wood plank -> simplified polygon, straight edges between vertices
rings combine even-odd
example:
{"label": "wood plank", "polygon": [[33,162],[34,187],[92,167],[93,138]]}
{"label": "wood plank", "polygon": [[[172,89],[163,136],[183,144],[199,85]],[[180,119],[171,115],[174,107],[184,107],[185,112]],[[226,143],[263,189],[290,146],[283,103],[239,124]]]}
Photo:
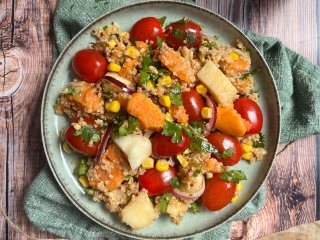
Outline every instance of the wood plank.
{"label": "wood plank", "polygon": [[[253,239],[300,224],[309,222],[315,220],[315,197],[316,176],[315,172],[316,160],[316,141],[314,136],[299,140],[288,147],[276,160],[275,165],[268,179],[268,187],[267,200],[262,210],[257,214],[246,221],[240,222],[233,223],[233,235],[232,239]],[[317,26],[316,17],[316,0],[303,1],[303,6],[300,0],[282,1],[284,0],[277,1],[273,0],[269,1],[253,1],[241,0],[239,1],[199,1],[201,5],[209,8],[227,18],[239,26],[247,28],[264,35],[278,37],[289,47],[295,50],[315,63],[317,58],[317,33],[315,30]]]}
{"label": "wood plank", "polygon": [[[46,162],[42,147],[40,131],[40,105],[44,85],[51,66],[53,40],[50,31],[50,25],[56,4],[56,1],[16,1],[6,0],[1,2],[1,9],[5,9],[1,16],[1,40],[2,56],[0,61],[3,65],[2,70],[6,76],[1,78],[2,91],[0,91],[1,109],[0,127],[1,131],[1,168],[6,170],[7,174],[1,174],[2,177],[6,177],[6,181],[0,182],[7,182],[7,202],[1,199],[2,204],[7,205],[7,213],[11,220],[21,227],[24,232],[30,235],[36,235],[39,237],[46,238],[53,235],[45,233],[40,233],[30,224],[25,215],[23,208],[23,196],[25,191],[36,175],[43,167]],[[3,220],[1,217],[1,233],[6,234],[8,239],[22,239],[22,237],[10,228],[3,232]],[[3,163],[7,163],[7,169],[4,168]],[[12,30],[11,34],[7,32],[7,29]]]}

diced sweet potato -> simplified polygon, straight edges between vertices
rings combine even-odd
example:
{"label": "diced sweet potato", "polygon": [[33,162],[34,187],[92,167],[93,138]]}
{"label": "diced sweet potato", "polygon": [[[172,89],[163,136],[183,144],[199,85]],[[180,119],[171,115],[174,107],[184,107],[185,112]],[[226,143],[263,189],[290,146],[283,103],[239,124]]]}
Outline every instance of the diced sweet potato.
{"label": "diced sweet potato", "polygon": [[166,46],[163,46],[160,51],[159,60],[160,58],[161,63],[167,67],[171,72],[181,80],[185,82],[193,82],[195,81],[195,77],[193,73],[191,65],[189,61],[181,56],[181,54],[173,49]]}
{"label": "diced sweet potato", "polygon": [[127,170],[127,172],[130,168],[128,162],[128,161],[125,155],[113,141],[112,140],[109,144],[108,142],[108,147],[106,151],[106,157],[111,161],[118,164],[123,170]]}
{"label": "diced sweet potato", "polygon": [[205,170],[213,173],[219,173],[223,171],[223,167],[222,169],[223,164],[222,163],[217,161],[217,160],[213,158],[208,158],[210,159],[205,160],[205,162],[204,166]]}
{"label": "diced sweet potato", "polygon": [[235,109],[234,109],[232,104],[225,106],[218,106],[217,109],[217,119],[215,124],[215,128],[226,134],[228,134],[237,137],[243,136],[250,128],[251,124],[242,118],[240,114],[239,115]]}
{"label": "diced sweet potato", "polygon": [[179,123],[184,124],[188,123],[189,117],[187,113],[186,112],[185,108],[182,106],[178,106],[172,105],[170,109],[170,111],[172,115]]}
{"label": "diced sweet potato", "polygon": [[87,175],[88,177],[90,187],[91,186],[95,189],[97,189],[103,192],[110,191],[111,191],[119,187],[124,178],[120,165],[114,162],[110,161],[103,161],[100,165],[90,168]]}
{"label": "diced sweet potato", "polygon": [[149,46],[148,44],[142,41],[136,41],[135,43],[137,48],[140,49],[147,50]]}
{"label": "diced sweet potato", "polygon": [[250,62],[248,60],[241,58],[239,59],[234,61],[226,66],[225,71],[228,72],[232,71],[240,74],[249,71],[250,67]]}
{"label": "diced sweet potato", "polygon": [[160,131],[163,127],[165,119],[165,117],[160,108],[155,104],[151,100],[141,93],[134,93],[131,98],[128,102],[127,109],[128,113],[138,118],[141,124],[144,129],[151,130]]}
{"label": "diced sweet potato", "polygon": [[137,59],[127,58],[123,65],[122,65],[121,69],[119,73],[119,75],[130,80],[131,80],[134,73],[134,70],[138,63]]}
{"label": "diced sweet potato", "polygon": [[66,94],[66,96],[69,102],[80,110],[81,110],[88,113],[97,114],[103,114],[104,112],[104,102],[102,97],[98,95],[97,90],[93,85],[84,81],[74,81],[76,82],[71,82],[69,87],[70,89],[71,87],[75,94]]}

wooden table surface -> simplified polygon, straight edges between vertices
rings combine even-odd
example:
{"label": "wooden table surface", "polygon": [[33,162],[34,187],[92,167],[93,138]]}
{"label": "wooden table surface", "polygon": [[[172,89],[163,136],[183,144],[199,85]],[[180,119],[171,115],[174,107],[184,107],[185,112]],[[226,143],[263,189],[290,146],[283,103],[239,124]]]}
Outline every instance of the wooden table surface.
{"label": "wooden table surface", "polygon": [[[56,238],[51,234],[38,231],[27,219],[23,209],[23,197],[26,190],[34,178],[47,162],[42,147],[40,131],[40,104],[45,83],[51,68],[54,42],[52,27],[52,21],[58,0],[0,0],[0,193],[0,206],[14,223],[18,225],[26,234],[40,238]],[[234,223],[232,229],[232,239],[254,239],[301,224],[311,222],[317,219],[316,208],[317,196],[316,192],[317,170],[317,141],[315,136],[311,136],[292,143],[287,146],[282,145],[283,150],[277,157],[273,168],[267,180],[268,191],[267,196],[263,209],[255,215],[245,221]],[[239,26],[250,29],[258,33],[279,38],[289,47],[306,57],[312,62],[316,64],[320,56],[318,52],[319,40],[317,33],[320,12],[316,0],[196,0],[199,5],[204,6],[225,17]],[[0,217],[0,239],[26,239],[7,225],[4,219]]]}

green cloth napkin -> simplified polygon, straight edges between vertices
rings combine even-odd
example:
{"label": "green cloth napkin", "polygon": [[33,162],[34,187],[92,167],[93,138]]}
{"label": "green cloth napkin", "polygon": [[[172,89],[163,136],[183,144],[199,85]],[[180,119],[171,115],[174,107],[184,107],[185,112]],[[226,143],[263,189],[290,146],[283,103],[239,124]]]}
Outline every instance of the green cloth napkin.
{"label": "green cloth napkin", "polygon": [[[247,30],[242,31],[253,41],[266,60],[274,76],[281,101],[282,122],[281,142],[288,142],[318,132],[320,128],[320,83],[319,79],[320,73],[319,68],[286,47],[277,39],[255,34]],[[79,211],[68,199],[57,184],[49,168],[45,167],[38,175],[26,193],[24,205],[26,213],[31,222],[43,231],[48,231],[65,238],[77,240],[83,239],[88,240],[103,236],[109,239],[126,239],[96,224]],[[54,28],[58,53],[62,51],[64,47],[77,32],[97,17],[123,5],[143,1],[141,0],[129,0],[125,1],[117,0],[65,0],[59,2],[54,21]],[[232,219],[233,221],[246,219],[256,212],[262,207],[265,196],[265,185],[260,190],[252,201]],[[230,221],[205,234],[194,237],[193,240],[226,239],[230,236]]]}

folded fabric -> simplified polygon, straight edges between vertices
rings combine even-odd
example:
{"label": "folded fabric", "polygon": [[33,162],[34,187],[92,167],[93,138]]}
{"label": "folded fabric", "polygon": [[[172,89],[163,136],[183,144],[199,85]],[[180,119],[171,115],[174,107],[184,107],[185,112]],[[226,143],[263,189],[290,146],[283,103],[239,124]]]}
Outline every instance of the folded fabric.
{"label": "folded fabric", "polygon": [[[301,56],[285,47],[279,40],[255,34],[247,30],[242,31],[252,40],[266,60],[274,76],[281,101],[282,125],[281,143],[290,141],[318,132],[320,128],[320,111],[316,111],[320,106],[320,83],[318,79],[320,69]],[[25,196],[25,210],[30,221],[41,230],[50,232],[62,237],[78,240],[83,239],[88,240],[103,236],[109,239],[127,239],[104,228],[92,221],[83,214],[68,200],[56,182],[48,167],[41,171],[28,190]],[[65,46],[76,33],[97,17],[124,5],[142,1],[140,0],[129,0],[125,1],[117,0],[100,1],[74,0],[65,0],[59,2],[54,21],[54,28],[58,53],[62,51]],[[265,196],[265,186],[263,186],[252,201],[231,220],[243,220],[255,213],[262,207]],[[193,238],[197,240],[214,239],[227,239],[230,234],[231,222],[228,222],[207,233]]]}

